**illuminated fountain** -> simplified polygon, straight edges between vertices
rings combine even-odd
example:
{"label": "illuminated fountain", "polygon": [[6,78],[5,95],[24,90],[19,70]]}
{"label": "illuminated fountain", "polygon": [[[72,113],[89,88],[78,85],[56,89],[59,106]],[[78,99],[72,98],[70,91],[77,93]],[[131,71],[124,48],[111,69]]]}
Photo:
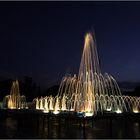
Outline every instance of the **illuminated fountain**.
{"label": "illuminated fountain", "polygon": [[19,88],[19,84],[17,79],[16,81],[13,81],[10,93],[10,95],[5,96],[3,102],[4,108],[13,109],[25,109],[26,108],[27,110],[28,107],[26,101],[26,97],[24,95],[20,96]]}
{"label": "illuminated fountain", "polygon": [[[67,97],[67,102],[71,100],[70,105],[73,110],[77,112],[82,112],[87,116],[92,116],[92,115],[97,113],[98,112],[109,111],[113,112],[120,113],[123,111],[127,111],[127,109],[123,100],[119,100],[118,96],[119,97],[121,97],[121,93],[117,83],[114,78],[110,75],[106,73],[103,76],[101,73],[97,51],[96,44],[93,38],[91,33],[87,33],[85,37],[85,41],[84,48],[81,60],[79,72],[78,77],[74,76],[75,77],[64,77],[61,82],[60,89],[58,94],[62,99],[64,95],[65,96]],[[68,105],[66,109],[71,110]]]}
{"label": "illuminated fountain", "polygon": [[140,108],[140,98],[136,98],[127,96],[122,96],[121,93],[120,89],[117,83],[114,78],[110,75],[106,73],[104,75],[101,73],[98,56],[97,51],[96,44],[94,36],[90,33],[86,33],[85,40],[83,52],[80,65],[79,72],[78,76],[74,75],[75,76],[65,76],[63,77],[59,88],[58,95],[55,97],[50,96],[43,98],[38,99],[38,98],[34,99],[32,102],[36,104],[36,108],[48,113],[50,111],[51,111],[55,114],[57,114],[63,111],[72,111],[76,112],[80,114],[84,114],[85,117],[93,116],[94,114],[106,112],[114,112],[118,113],[127,112],[131,112],[138,113]]}

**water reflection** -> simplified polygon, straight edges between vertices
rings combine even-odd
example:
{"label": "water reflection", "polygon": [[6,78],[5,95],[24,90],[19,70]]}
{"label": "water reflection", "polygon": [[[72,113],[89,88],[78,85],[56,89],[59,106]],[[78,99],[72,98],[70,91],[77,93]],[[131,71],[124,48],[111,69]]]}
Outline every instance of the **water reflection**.
{"label": "water reflection", "polygon": [[6,118],[5,123],[5,127],[6,131],[5,129],[6,134],[8,137],[9,138],[13,138],[15,136],[17,129],[17,121],[11,118]]}
{"label": "water reflection", "polygon": [[22,126],[23,127],[18,126],[18,123],[16,119],[12,118],[8,117],[10,118],[7,118],[3,121],[0,122],[0,128],[1,132],[0,134],[0,138],[55,138],[53,139],[62,138],[76,138],[80,139],[85,138],[91,139],[100,138],[140,138],[140,132],[139,123],[137,122],[129,121],[131,122],[126,125],[129,126],[125,129],[124,130],[125,125],[121,119],[119,120],[113,120],[112,123],[112,127],[110,127],[110,121],[108,120],[97,120],[93,122],[93,124],[90,122],[85,122],[85,128],[80,126],[79,122],[78,121],[74,121],[72,120],[69,125],[63,119],[59,124],[57,120],[53,119],[55,118],[50,119],[50,122],[48,122],[47,118],[44,122],[44,128],[43,130],[42,125],[40,122],[39,129],[35,131],[35,127],[31,126],[30,125],[30,124]]}

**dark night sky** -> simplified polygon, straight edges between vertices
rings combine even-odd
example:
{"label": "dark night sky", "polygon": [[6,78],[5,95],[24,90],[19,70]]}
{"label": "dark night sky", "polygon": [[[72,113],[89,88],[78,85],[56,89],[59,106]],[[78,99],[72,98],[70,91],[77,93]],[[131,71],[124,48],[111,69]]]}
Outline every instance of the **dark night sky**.
{"label": "dark night sky", "polygon": [[99,56],[101,63],[102,73],[107,72],[119,81],[140,81],[139,72],[140,74],[140,2],[4,2],[0,2],[0,77],[10,77],[14,78],[16,77],[21,78],[26,75],[33,77],[33,80],[39,84],[45,86],[50,86],[54,84],[59,83],[61,79],[66,73],[77,74],[79,69],[80,62],[84,41],[84,36],[87,31],[92,31],[94,28],[96,38]]}

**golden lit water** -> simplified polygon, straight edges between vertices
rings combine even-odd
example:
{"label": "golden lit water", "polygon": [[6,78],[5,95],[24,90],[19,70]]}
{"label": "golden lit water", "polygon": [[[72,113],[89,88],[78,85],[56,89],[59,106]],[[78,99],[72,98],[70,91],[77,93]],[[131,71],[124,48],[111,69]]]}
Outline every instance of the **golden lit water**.
{"label": "golden lit water", "polygon": [[34,108],[42,110],[45,112],[53,111],[55,115],[56,114],[60,113],[59,112],[64,110],[67,111],[74,111],[78,113],[84,113],[84,117],[89,117],[95,115],[99,112],[114,112],[118,113],[127,112],[131,112],[138,113],[140,108],[140,99],[139,97],[123,96],[122,95],[119,87],[115,79],[110,75],[108,73],[102,74],[101,71],[99,62],[95,37],[92,33],[88,33],[85,35],[85,39],[83,51],[81,59],[79,71],[78,75],[77,77],[75,73],[74,76],[64,76],[61,81],[58,93],[58,95],[54,97],[50,96],[46,97],[37,98],[33,100],[33,105],[34,103],[36,107]]}

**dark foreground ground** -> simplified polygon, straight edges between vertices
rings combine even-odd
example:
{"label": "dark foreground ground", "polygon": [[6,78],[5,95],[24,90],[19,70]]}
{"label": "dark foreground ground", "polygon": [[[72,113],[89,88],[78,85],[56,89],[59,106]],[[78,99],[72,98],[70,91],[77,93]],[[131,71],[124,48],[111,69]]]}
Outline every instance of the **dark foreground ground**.
{"label": "dark foreground ground", "polygon": [[101,114],[96,116],[92,118],[87,118],[87,119],[79,117],[78,116],[65,114],[57,116],[51,114],[47,115],[40,112],[28,110],[24,111],[18,110],[0,110],[0,138],[62,138],[96,138],[140,138],[140,114]]}

